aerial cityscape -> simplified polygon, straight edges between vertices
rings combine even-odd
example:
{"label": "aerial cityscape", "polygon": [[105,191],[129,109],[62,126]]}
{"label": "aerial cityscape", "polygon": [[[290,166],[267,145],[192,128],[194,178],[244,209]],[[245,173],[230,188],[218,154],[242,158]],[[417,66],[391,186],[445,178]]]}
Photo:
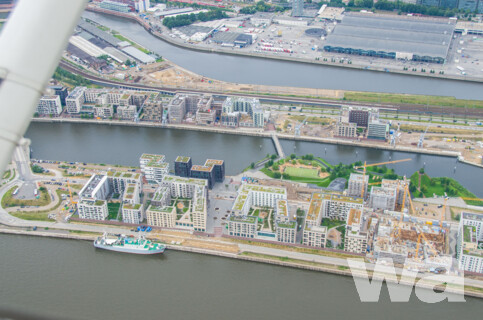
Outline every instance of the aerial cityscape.
{"label": "aerial cityscape", "polygon": [[[459,316],[474,318],[481,314],[483,293],[483,94],[483,0],[330,1],[278,0],[265,1],[191,0],[75,0],[81,11],[67,14],[67,4],[54,0],[30,4],[25,0],[0,0],[0,147],[2,151],[0,178],[0,231],[2,240],[0,317],[16,319],[136,319],[143,311],[147,320],[162,317],[216,319],[229,312],[232,319],[265,318],[357,317],[376,319],[389,312],[406,317],[421,317],[421,312],[443,319]],[[37,84],[14,69],[22,67],[13,54],[2,49],[18,37],[14,28],[36,8],[45,8],[58,5],[60,20],[67,17],[73,28],[65,28],[55,41],[60,43],[44,82]],[[385,283],[376,304],[369,304],[356,279],[365,277],[376,283],[380,270]],[[396,299],[392,286],[410,286],[406,302]],[[439,296],[435,308],[417,290]],[[32,69],[43,66],[41,60],[25,62]],[[29,94],[7,85],[24,83]],[[449,304],[454,298],[459,295],[467,303]],[[39,60],[49,56],[43,47],[39,49]],[[353,260],[365,266],[354,268]]]}

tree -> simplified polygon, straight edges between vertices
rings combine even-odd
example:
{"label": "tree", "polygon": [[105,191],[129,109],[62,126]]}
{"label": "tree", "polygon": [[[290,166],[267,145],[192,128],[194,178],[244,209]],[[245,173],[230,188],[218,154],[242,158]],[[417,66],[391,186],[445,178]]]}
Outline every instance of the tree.
{"label": "tree", "polygon": [[296,154],[292,153],[290,156],[291,159],[295,159],[296,158]]}
{"label": "tree", "polygon": [[274,171],[278,171],[279,169],[279,165],[278,164],[274,164],[272,167],[272,168]]}
{"label": "tree", "polygon": [[424,168],[420,168],[419,172],[420,174],[424,174],[425,172]]}
{"label": "tree", "polygon": [[255,164],[253,161],[250,165],[250,166],[253,170],[255,166]]}
{"label": "tree", "polygon": [[274,172],[273,176],[275,179],[279,179],[281,177],[281,173],[279,172]]}
{"label": "tree", "polygon": [[271,157],[272,160],[274,160],[278,157],[277,156],[276,154],[272,154]]}

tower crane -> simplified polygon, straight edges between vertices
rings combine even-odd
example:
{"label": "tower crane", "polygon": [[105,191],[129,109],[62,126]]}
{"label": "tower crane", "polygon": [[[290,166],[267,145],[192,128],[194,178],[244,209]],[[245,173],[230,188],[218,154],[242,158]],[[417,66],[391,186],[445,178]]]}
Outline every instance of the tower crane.
{"label": "tower crane", "polygon": [[73,201],[73,198],[71,189],[70,185],[69,180],[67,180],[67,184],[69,192],[70,200],[70,201],[72,205],[77,204],[77,202]]}
{"label": "tower crane", "polygon": [[365,160],[364,165],[360,166],[355,166],[354,169],[358,169],[363,168],[363,175],[361,193],[361,198],[364,198],[364,184],[366,172],[367,167],[377,166],[381,165],[398,163],[403,162],[409,161],[413,160],[411,158],[407,158],[407,159],[396,160],[392,161],[377,163],[367,165],[366,161]]}

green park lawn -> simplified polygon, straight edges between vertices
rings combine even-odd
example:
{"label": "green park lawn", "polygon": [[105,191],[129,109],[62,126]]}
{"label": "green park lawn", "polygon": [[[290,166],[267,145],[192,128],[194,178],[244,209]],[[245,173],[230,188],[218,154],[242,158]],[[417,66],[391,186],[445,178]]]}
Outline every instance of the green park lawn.
{"label": "green park lawn", "polygon": [[290,167],[286,167],[284,171],[284,173],[286,173],[290,175],[291,176],[307,178],[318,178],[318,170],[316,169],[302,168]]}

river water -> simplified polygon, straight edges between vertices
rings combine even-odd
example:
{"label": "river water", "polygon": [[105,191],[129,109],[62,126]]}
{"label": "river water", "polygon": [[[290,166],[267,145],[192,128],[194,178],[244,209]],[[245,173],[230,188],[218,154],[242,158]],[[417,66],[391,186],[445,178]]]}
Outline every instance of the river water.
{"label": "river water", "polygon": [[205,319],[209,320],[218,319],[244,320],[249,319],[370,319],[374,320],[385,319],[476,319],[481,318],[482,300],[466,297],[466,303],[455,303],[441,302],[436,305],[421,303],[413,293],[409,303],[390,303],[387,288],[383,287],[379,303],[361,303],[352,278],[322,273],[197,254],[168,251],[163,255],[153,256],[128,255],[95,249],[90,242],[9,235],[0,235],[0,307],[33,312],[41,315],[62,316],[71,319]]}
{"label": "river water", "polygon": [[200,52],[177,47],[160,40],[147,32],[138,24],[129,20],[85,11],[83,16],[115,30],[184,68],[204,76],[229,82],[285,86],[382,92],[454,96],[458,98],[483,100],[483,84],[423,77],[335,67],[321,66],[259,58],[237,56]]}
{"label": "river water", "polygon": [[[54,123],[32,123],[25,136],[32,140],[33,158],[51,160],[74,161],[139,166],[139,158],[142,153],[164,154],[173,167],[176,156],[181,155],[191,156],[195,164],[202,164],[208,158],[225,159],[226,175],[234,175],[266,155],[276,153],[271,139],[245,136],[161,128],[149,128],[90,124]],[[307,142],[280,140],[286,154],[295,153],[299,155],[311,154],[322,157],[332,164],[342,163],[347,164],[360,160],[369,163],[383,162],[393,160],[411,158],[412,161],[387,166],[395,169],[396,173],[409,176],[423,167],[431,177],[444,176],[454,178],[479,197],[483,197],[481,186],[483,179],[483,170],[473,166],[456,162],[456,158],[400,152],[386,151],[357,147]]]}

